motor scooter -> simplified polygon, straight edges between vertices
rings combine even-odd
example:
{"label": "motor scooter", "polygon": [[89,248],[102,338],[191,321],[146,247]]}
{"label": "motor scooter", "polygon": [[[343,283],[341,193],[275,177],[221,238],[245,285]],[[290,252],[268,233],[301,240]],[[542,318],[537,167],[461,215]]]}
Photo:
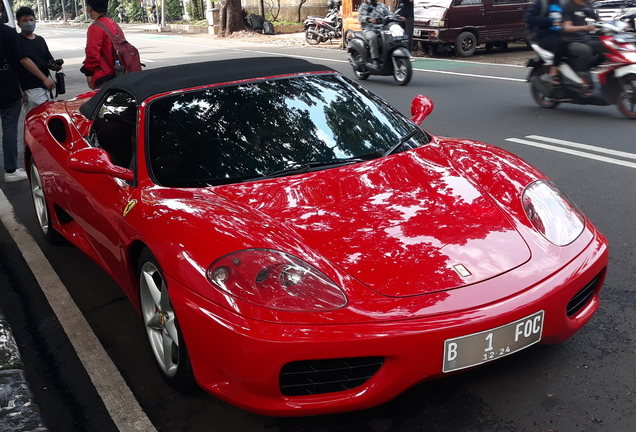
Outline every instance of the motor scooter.
{"label": "motor scooter", "polygon": [[620,112],[627,118],[636,119],[636,34],[624,32],[627,27],[626,22],[612,21],[604,21],[595,23],[597,28],[596,32],[606,51],[604,55],[605,60],[599,63],[595,58],[590,71],[593,87],[592,95],[586,95],[581,89],[584,82],[565,60],[559,66],[562,84],[557,86],[552,84],[549,71],[552,64],[554,54],[540,47],[535,43],[530,44],[538,56],[528,61],[527,66],[531,68],[528,79],[532,96],[536,103],[543,108],[553,109],[562,103],[603,106],[616,104]]}
{"label": "motor scooter", "polygon": [[393,75],[398,84],[403,86],[408,84],[412,77],[411,53],[409,49],[409,39],[405,32],[401,18],[396,14],[385,17],[382,21],[383,28],[379,33],[379,52],[381,62],[379,68],[374,66],[370,57],[369,45],[362,31],[354,32],[347,46],[349,55],[349,61],[357,78],[364,81],[371,75],[389,76]]}
{"label": "motor scooter", "polygon": [[327,3],[327,15],[324,17],[313,15],[308,16],[304,22],[305,39],[309,45],[316,45],[322,42],[333,39],[337,39],[342,37],[342,17],[340,9],[341,4],[340,0],[329,0]]}

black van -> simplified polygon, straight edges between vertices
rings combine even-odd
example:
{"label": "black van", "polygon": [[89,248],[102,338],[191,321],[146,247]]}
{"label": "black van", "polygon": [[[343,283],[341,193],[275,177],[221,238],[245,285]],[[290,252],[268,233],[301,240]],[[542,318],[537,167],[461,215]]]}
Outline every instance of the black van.
{"label": "black van", "polygon": [[513,41],[525,39],[526,35],[526,28],[523,19],[524,13],[532,5],[532,0],[415,0],[414,17],[414,40],[419,42],[423,48],[429,48],[434,53],[442,47],[453,47],[457,56],[464,57],[472,56],[478,45],[485,44],[487,49],[494,46],[503,45]]}

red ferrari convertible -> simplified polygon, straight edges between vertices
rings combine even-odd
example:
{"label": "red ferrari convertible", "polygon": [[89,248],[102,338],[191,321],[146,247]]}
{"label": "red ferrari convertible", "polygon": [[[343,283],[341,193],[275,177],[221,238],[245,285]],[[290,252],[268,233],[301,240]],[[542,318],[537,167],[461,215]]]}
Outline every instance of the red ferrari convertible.
{"label": "red ferrari convertible", "polygon": [[596,311],[609,257],[606,239],[556,185],[527,163],[499,148],[473,141],[431,136],[418,126],[434,107],[429,99],[420,95],[413,100],[410,120],[377,96],[328,67],[290,58],[250,58],[170,67],[123,75],[99,90],[67,101],[47,103],[30,112],[25,124],[26,160],[35,210],[43,236],[52,243],[65,239],[84,251],[118,282],[142,315],[151,350],[164,380],[183,392],[199,386],[228,402],[258,413],[280,416],[321,414],[366,408],[388,401],[417,383],[509,356],[532,345],[561,343],[578,331]]}

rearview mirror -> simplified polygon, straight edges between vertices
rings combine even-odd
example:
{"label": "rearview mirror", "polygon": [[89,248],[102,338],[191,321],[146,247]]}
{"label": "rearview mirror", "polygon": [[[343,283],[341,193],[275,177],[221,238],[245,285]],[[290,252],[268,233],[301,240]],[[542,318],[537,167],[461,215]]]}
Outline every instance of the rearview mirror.
{"label": "rearview mirror", "polygon": [[423,122],[423,120],[434,110],[434,105],[431,99],[427,97],[422,95],[417,95],[413,100],[411,105],[411,109],[412,121],[419,125]]}
{"label": "rearview mirror", "polygon": [[105,150],[100,148],[91,147],[82,149],[72,153],[67,160],[68,167],[78,172],[93,174],[104,174],[128,181],[132,181],[134,177],[133,171],[113,164],[109,155]]}

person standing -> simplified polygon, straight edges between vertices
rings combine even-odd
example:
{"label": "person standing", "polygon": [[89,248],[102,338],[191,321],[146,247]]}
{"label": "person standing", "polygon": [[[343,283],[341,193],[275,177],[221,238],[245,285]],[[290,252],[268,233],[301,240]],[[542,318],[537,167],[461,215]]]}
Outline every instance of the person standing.
{"label": "person standing", "polygon": [[4,177],[4,182],[14,182],[28,179],[24,169],[17,166],[18,154],[18,145],[17,141],[19,117],[21,112],[22,96],[17,73],[19,63],[38,79],[49,90],[55,88],[55,83],[48,77],[44,75],[27,55],[15,30],[3,24],[0,24],[0,114],[2,125],[2,138],[4,165],[5,172]]}
{"label": "person standing", "polygon": [[[46,41],[42,37],[35,34],[36,20],[34,11],[30,7],[22,6],[16,12],[16,17],[17,23],[21,30],[21,41],[27,55],[44,75],[49,77],[49,68],[54,71],[59,71],[62,66],[53,63],[54,59],[49,50]],[[24,93],[24,103],[25,111],[28,112],[36,106],[45,102],[51,100],[50,93],[42,82],[25,68],[20,65],[18,73],[21,88]]]}
{"label": "person standing", "polygon": [[414,19],[414,0],[402,0],[399,11],[401,16],[405,18],[405,32],[409,39],[409,51],[413,50],[413,41]]}
{"label": "person standing", "polygon": [[85,50],[86,56],[80,71],[86,76],[88,87],[92,89],[99,89],[107,82],[115,77],[115,55],[113,45],[109,36],[105,31],[94,23],[98,21],[104,24],[114,35],[121,31],[115,22],[110,18],[106,14],[108,6],[108,0],[86,0],[86,9],[91,18],[95,21],[88,29],[87,34],[87,41]]}

